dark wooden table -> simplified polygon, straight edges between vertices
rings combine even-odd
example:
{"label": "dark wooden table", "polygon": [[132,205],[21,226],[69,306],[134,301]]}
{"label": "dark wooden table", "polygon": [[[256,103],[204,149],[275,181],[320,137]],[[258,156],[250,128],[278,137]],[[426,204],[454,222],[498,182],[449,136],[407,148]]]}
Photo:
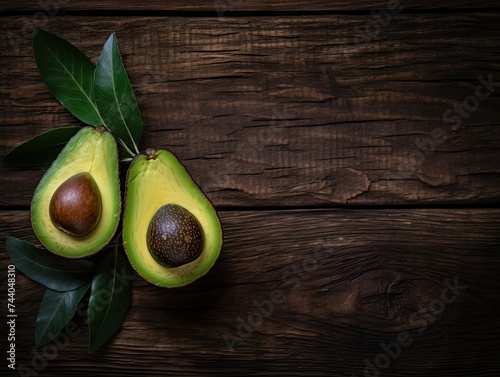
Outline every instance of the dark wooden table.
{"label": "dark wooden table", "polygon": [[[177,154],[219,210],[226,240],[218,263],[209,274],[185,289],[158,289],[135,276],[132,305],[123,326],[109,344],[93,355],[86,354],[88,332],[83,319],[76,316],[79,334],[62,343],[34,349],[34,324],[43,289],[18,272],[16,306],[18,314],[16,332],[17,372],[7,370],[6,277],[9,258],[1,241],[1,375],[64,376],[500,376],[500,11],[498,1],[400,1],[398,10],[388,1],[155,1],[5,1],[0,4],[0,157],[36,133],[78,123],[50,94],[36,69],[29,38],[34,25],[64,37],[96,59],[105,40],[114,30],[146,123],[142,147],[167,147]],[[0,233],[36,242],[28,221],[31,195],[44,170],[0,170]]]}

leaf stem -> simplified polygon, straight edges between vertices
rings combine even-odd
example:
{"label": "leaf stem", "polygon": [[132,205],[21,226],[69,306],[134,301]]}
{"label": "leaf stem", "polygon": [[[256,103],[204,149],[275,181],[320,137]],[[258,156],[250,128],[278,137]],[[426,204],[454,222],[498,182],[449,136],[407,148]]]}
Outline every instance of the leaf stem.
{"label": "leaf stem", "polygon": [[137,154],[139,154],[139,152],[134,142],[134,145],[135,149],[137,153],[136,154],[130,150],[130,149],[122,139],[118,138],[117,138],[121,145],[125,151],[126,152],[132,157],[133,157]]}
{"label": "leaf stem", "polygon": [[136,144],[130,133],[130,130],[129,133],[131,140],[133,144],[133,146],[137,155],[138,154],[140,153]]}

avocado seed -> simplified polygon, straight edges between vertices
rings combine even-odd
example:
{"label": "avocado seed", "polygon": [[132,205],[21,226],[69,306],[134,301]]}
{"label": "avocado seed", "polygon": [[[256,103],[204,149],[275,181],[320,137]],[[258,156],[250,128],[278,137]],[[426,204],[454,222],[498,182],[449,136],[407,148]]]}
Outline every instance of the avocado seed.
{"label": "avocado seed", "polygon": [[183,207],[175,204],[166,204],[159,208],[151,220],[148,229],[146,238],[149,250],[156,261],[162,265],[168,267],[178,267],[196,260],[201,254],[203,246],[203,232],[200,224],[193,214]]}
{"label": "avocado seed", "polygon": [[82,237],[91,233],[95,228],[100,220],[102,208],[100,191],[93,177],[89,173],[85,172],[74,175],[61,184],[52,196],[49,207],[50,216],[52,221],[57,228],[75,237]]}

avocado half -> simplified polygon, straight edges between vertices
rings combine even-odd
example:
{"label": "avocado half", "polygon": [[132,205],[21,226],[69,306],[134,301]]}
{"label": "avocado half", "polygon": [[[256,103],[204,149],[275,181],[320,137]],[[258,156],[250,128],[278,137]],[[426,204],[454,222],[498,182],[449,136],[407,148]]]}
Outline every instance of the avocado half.
{"label": "avocado half", "polygon": [[[88,256],[97,252],[107,245],[113,236],[119,223],[121,210],[121,197],[120,192],[117,145],[113,136],[103,127],[85,127],[72,137],[44,175],[36,188],[31,205],[31,222],[33,230],[42,245],[51,252],[69,258],[78,258]],[[80,236],[73,235],[59,228],[51,215],[51,201],[58,189],[75,176],[83,176],[88,179],[92,180],[92,185],[98,191],[101,203],[99,216],[90,233]]]}
{"label": "avocado half", "polygon": [[[184,286],[206,274],[214,264],[219,256],[222,245],[222,228],[217,213],[208,199],[173,153],[162,149],[156,150],[149,147],[145,152],[135,157],[128,170],[125,201],[125,208],[123,224],[123,244],[132,266],[145,280],[157,286],[170,288]],[[203,242],[200,255],[195,260],[176,267],[162,265],[153,256],[152,252],[148,247],[148,228],[159,209],[168,206],[175,208],[182,207],[194,216],[201,227],[203,235]]]}

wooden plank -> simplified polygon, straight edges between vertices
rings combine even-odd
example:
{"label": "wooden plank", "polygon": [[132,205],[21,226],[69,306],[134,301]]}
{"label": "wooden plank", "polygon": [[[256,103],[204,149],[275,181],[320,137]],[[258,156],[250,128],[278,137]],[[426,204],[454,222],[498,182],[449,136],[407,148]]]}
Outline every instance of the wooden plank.
{"label": "wooden plank", "polygon": [[[385,376],[497,376],[500,372],[499,350],[500,262],[498,230],[500,223],[500,210],[334,210],[221,212],[221,218],[225,231],[225,245],[219,261],[209,274],[192,285],[178,290],[167,290],[154,287],[135,277],[133,302],[122,329],[110,344],[94,355],[86,355],[87,332],[82,318],[75,318],[81,332],[58,348],[52,346],[33,351],[33,325],[43,290],[18,272],[16,286],[17,330],[16,351],[18,365],[43,365],[42,376],[116,376],[123,375],[174,376],[363,376],[365,367],[371,363]],[[28,228],[28,213],[21,211],[1,211],[0,216],[3,232],[33,241],[33,236]],[[1,242],[0,264],[3,271],[10,262]],[[242,338],[239,342],[228,347],[223,336]],[[45,365],[36,361],[37,352],[48,355]],[[5,293],[7,283],[2,278],[0,288]],[[2,351],[6,339],[2,326]],[[397,347],[398,336],[404,345]],[[269,314],[259,316],[259,309]],[[389,352],[382,348],[391,344]]]}
{"label": "wooden plank", "polygon": [[498,7],[498,3],[492,0],[473,1],[471,0],[451,1],[450,0],[438,2],[427,0],[401,0],[396,2],[384,1],[358,1],[293,0],[279,0],[271,2],[260,0],[215,0],[211,1],[189,0],[173,0],[165,1],[157,0],[127,1],[109,0],[105,2],[94,0],[83,2],[64,0],[44,0],[37,2],[25,0],[3,0],[0,4],[0,11],[40,11],[50,14],[67,11],[178,11],[202,11],[215,12],[223,17],[225,12],[244,11],[283,11],[287,12],[300,11],[344,11],[382,9],[417,9],[421,10],[450,9],[473,9],[478,10]]}
{"label": "wooden plank", "polygon": [[[497,203],[500,196],[500,136],[498,82],[500,43],[499,14],[400,15],[365,43],[358,39],[357,30],[365,30],[372,20],[369,16],[255,17],[229,18],[111,18],[69,17],[52,18],[45,28],[71,41],[95,60],[103,43],[112,31],[117,32],[121,51],[144,116],[146,128],[142,146],[168,147],[177,154],[217,206],[313,206],[390,204]],[[56,126],[75,124],[76,120],[51,96],[39,77],[28,42],[17,45],[18,53],[9,43],[10,37],[32,23],[31,17],[9,17],[2,19],[0,44],[2,71],[0,75],[0,156],[33,135]],[[27,206],[42,171],[3,171],[0,178],[0,206]],[[483,80],[495,82],[481,89]]]}

